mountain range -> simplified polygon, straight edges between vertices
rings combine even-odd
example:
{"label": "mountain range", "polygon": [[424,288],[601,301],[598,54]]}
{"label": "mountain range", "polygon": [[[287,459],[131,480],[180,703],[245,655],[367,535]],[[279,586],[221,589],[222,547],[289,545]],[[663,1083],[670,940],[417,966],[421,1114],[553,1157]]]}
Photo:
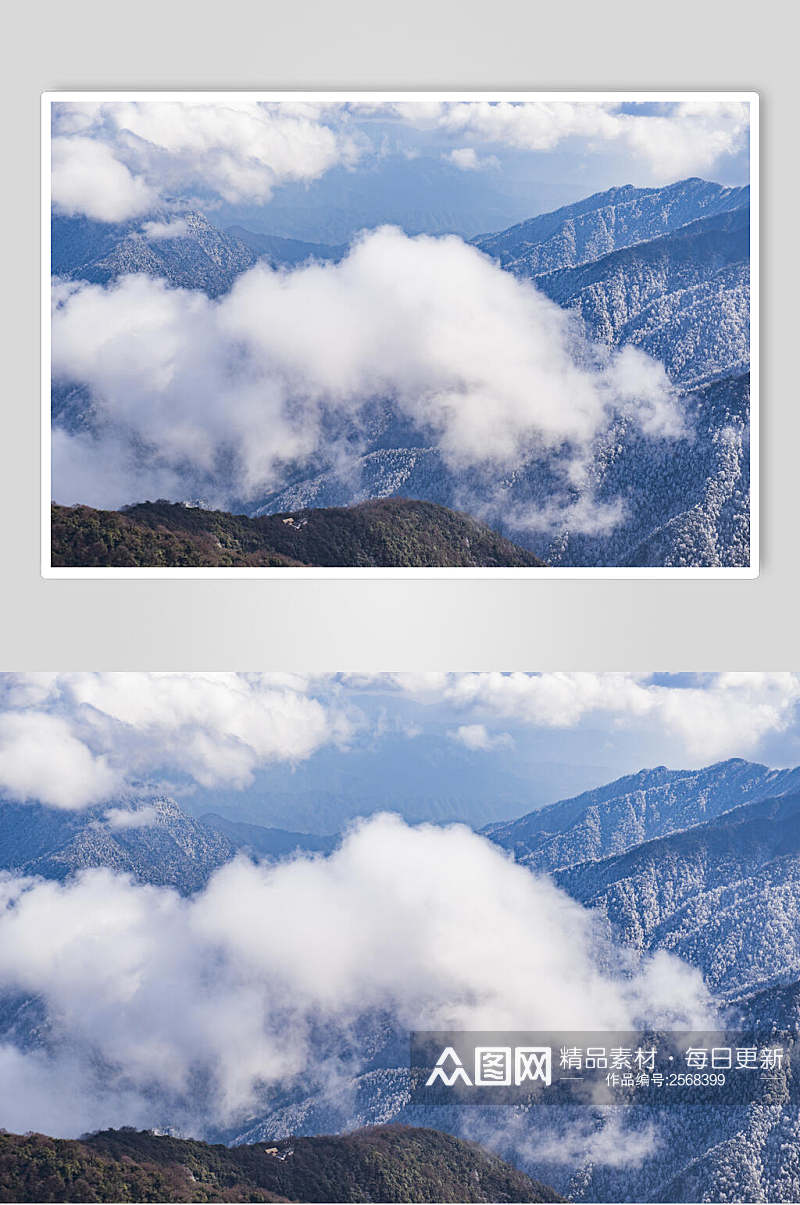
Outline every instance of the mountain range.
{"label": "mountain range", "polygon": [[[633,954],[670,951],[700,970],[733,1027],[797,1034],[800,1024],[800,768],[777,770],[736,758],[697,770],[646,769],[511,820],[486,825],[482,833],[535,873],[546,873]],[[389,1016],[366,1015],[360,1023],[361,1068],[341,1094],[292,1088],[276,1098],[270,1111],[215,1136],[230,1144],[271,1143],[392,1122],[428,1127],[481,1141],[530,1175],[575,1201],[796,1200],[800,1189],[800,1115],[795,1104],[767,1099],[700,1112],[692,1105],[630,1108],[619,1121],[632,1133],[654,1131],[655,1138],[633,1162],[575,1157],[555,1161],[539,1149],[568,1140],[576,1119],[559,1109],[535,1118],[514,1110],[427,1107],[411,1104],[407,1068],[407,1034]],[[0,805],[0,840],[4,869],[62,879],[88,865],[110,865],[148,882],[173,885],[186,894],[198,889],[215,869],[240,851],[248,856],[282,858],[301,850],[324,858],[336,839],[267,828],[211,813],[194,820],[163,796],[120,799],[79,814],[8,802]],[[1,1010],[3,1030],[15,1040],[35,1041],[40,1021],[36,1003],[13,998]]]}
{"label": "mountain range", "polygon": [[651,839],[686,829],[728,812],[739,805],[800,790],[800,769],[776,770],[737,758],[696,771],[670,770],[663,766],[626,776],[604,786],[529,813],[513,821],[489,825],[482,830],[493,841],[512,852],[516,860],[541,873],[621,853]]}
{"label": "mountain range", "polygon": [[310,259],[337,260],[347,249],[254,233],[238,225],[220,231],[201,212],[189,211],[177,217],[156,213],[150,222],[103,223],[84,217],[53,216],[51,220],[51,271],[55,276],[105,285],[126,274],[142,273],[167,280],[171,286],[201,290],[213,298],[227,292],[238,276],[260,260],[264,260],[274,267],[291,267]]}
{"label": "mountain range", "polygon": [[669,950],[700,969],[715,995],[737,997],[800,978],[800,769],[776,771],[736,759],[695,772],[670,771],[663,767],[643,772],[505,824],[488,826],[486,834],[534,871],[552,873],[555,882],[581,903],[605,916],[616,939],[637,951]]}
{"label": "mountain range", "polygon": [[573,268],[599,259],[612,252],[656,239],[684,227],[698,219],[723,214],[749,205],[749,187],[728,188],[695,177],[660,188],[638,188],[628,185],[594,194],[578,202],[514,225],[498,233],[478,236],[470,240],[517,275],[535,279],[561,269]]}
{"label": "mountain range", "polygon": [[[749,191],[691,178],[660,188],[617,187],[471,242],[508,272],[531,282],[559,305],[575,313],[591,339],[610,347],[636,346],[661,361],[682,398],[686,435],[677,439],[647,438],[621,414],[595,439],[582,483],[565,476],[564,451],[537,454],[512,472],[451,470],[426,434],[396,414],[389,400],[378,397],[353,431],[339,433],[349,448],[345,470],[337,453],[294,466],[282,486],[241,505],[251,516],[347,506],[376,499],[405,497],[467,512],[550,566],[731,567],[749,565]],[[220,231],[202,214],[192,211],[179,215],[154,214],[154,221],[115,225],[55,216],[52,225],[52,272],[60,277],[106,284],[129,272],[143,272],[215,297],[227,291],[239,275],[262,259],[277,267],[294,267],[306,261],[337,262],[348,246],[306,242],[236,226]],[[92,402],[79,382],[60,383],[53,389],[53,422],[72,431],[92,429]],[[570,515],[605,511],[617,515],[614,522],[581,524]],[[180,554],[160,536],[152,552],[156,565]],[[191,564],[219,564],[214,547],[190,550]],[[540,520],[556,499],[564,519]],[[332,563],[325,551],[315,563]]]}

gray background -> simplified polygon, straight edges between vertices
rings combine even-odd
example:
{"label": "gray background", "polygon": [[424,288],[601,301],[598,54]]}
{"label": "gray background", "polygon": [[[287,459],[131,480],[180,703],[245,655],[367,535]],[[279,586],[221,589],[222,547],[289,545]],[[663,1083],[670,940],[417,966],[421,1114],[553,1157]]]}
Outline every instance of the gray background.
{"label": "gray background", "polygon": [[[798,296],[797,10],[772,2],[686,0],[655,6],[633,3],[435,0],[262,3],[139,0],[134,6],[84,0],[47,2],[13,9],[3,64],[3,435],[0,470],[3,584],[0,588],[0,669],[71,669],[775,669],[800,667],[797,551],[800,413],[797,400]],[[327,581],[44,581],[39,574],[39,100],[42,89],[220,89],[224,88],[757,89],[761,95],[762,282],[761,305],[761,577],[742,581]]]}

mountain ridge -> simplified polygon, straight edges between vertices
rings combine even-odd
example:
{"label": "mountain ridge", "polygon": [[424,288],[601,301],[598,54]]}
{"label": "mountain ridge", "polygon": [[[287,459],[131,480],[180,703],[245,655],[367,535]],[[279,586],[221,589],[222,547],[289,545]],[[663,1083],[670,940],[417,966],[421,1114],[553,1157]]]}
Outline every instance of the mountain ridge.
{"label": "mountain ridge", "polygon": [[304,1137],[262,1145],[228,1147],[127,1128],[103,1131],[75,1140],[53,1139],[37,1134],[0,1134],[0,1201],[161,1201],[436,1202],[559,1202],[562,1197],[478,1145],[432,1129],[396,1125],[370,1128],[341,1136]]}
{"label": "mountain ridge", "polygon": [[[347,247],[312,243],[255,233],[239,225],[221,230],[198,210],[150,214],[150,222],[142,219],[120,223],[100,223],[84,217],[76,218],[53,216],[51,223],[52,271],[54,275],[103,285],[112,283],[122,275],[140,273],[165,279],[173,287],[200,289],[213,298],[228,292],[239,275],[264,259],[274,268],[293,267],[308,260],[337,261],[346,253]],[[159,232],[154,236],[147,231],[154,227]]]}
{"label": "mountain ridge", "polygon": [[594,861],[621,854],[645,841],[678,832],[730,811],[741,804],[774,797],[800,789],[800,767],[775,771],[764,765],[734,758],[698,770],[672,771],[663,766],[641,771],[534,811],[509,822],[492,824],[481,829],[483,835],[514,854],[517,860],[537,871],[552,872],[572,864]]}
{"label": "mountain ridge", "polygon": [[727,187],[694,176],[660,188],[636,188],[630,185],[616,186],[550,212],[538,215],[500,231],[470,239],[471,243],[500,261],[502,267],[530,277],[535,277],[563,268],[572,268],[624,247],[628,247],[674,230],[700,217],[728,211],[749,203],[749,186]]}
{"label": "mountain ridge", "polygon": [[18,804],[0,800],[0,869],[24,875],[37,875],[61,881],[85,869],[106,867],[158,886],[169,886],[187,895],[205,885],[212,872],[235,856],[238,848],[222,833],[189,816],[170,797],[145,794],[138,798],[110,798],[107,802],[81,811],[61,811],[30,803]]}
{"label": "mountain ridge", "polygon": [[121,512],[52,506],[52,565],[57,566],[181,566],[204,565],[247,567],[257,566],[310,568],[316,566],[372,567],[391,566],[472,567],[481,566],[544,567],[540,559],[472,517],[428,501],[397,498],[366,501],[349,507],[316,508],[252,517],[162,501],[132,505]]}
{"label": "mountain ridge", "polygon": [[561,1201],[559,1195],[477,1144],[435,1130],[407,1125],[382,1125],[344,1135],[293,1139],[262,1145],[227,1147],[135,1129],[104,1130],[80,1139],[50,1139],[40,1134],[0,1134],[0,1200],[35,1201],[370,1201]]}

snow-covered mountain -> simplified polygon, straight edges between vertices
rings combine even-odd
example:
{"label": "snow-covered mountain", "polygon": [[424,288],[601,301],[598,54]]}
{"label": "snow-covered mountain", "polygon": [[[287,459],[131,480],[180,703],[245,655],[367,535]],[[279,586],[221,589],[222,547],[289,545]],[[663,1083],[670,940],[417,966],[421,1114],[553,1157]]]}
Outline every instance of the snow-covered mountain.
{"label": "snow-covered mountain", "polygon": [[[607,919],[619,940],[636,950],[671,950],[702,970],[710,986],[727,1002],[729,1023],[745,1031],[797,1033],[800,1019],[800,769],[777,770],[735,759],[694,771],[648,769],[484,831],[534,870],[551,869],[562,888]],[[699,1108],[690,1104],[629,1108],[612,1118],[611,1144],[621,1153],[628,1142],[641,1148],[637,1158],[554,1158],[543,1154],[543,1147],[576,1151],[575,1131],[587,1126],[586,1115],[561,1108],[533,1116],[523,1109],[429,1108],[411,1104],[400,1034],[387,1018],[374,1017],[370,1031],[368,1067],[340,1095],[323,1092],[291,1095],[233,1137],[237,1141],[261,1141],[299,1132],[317,1133],[396,1119],[419,1125],[429,1124],[483,1141],[530,1173],[545,1178],[573,1201],[795,1201],[800,1193],[800,1120],[796,1086],[746,1104]]]}
{"label": "snow-covered mountain", "polygon": [[159,886],[171,886],[187,894],[204,886],[213,871],[234,856],[237,848],[222,832],[196,821],[167,796],[141,799],[120,799],[81,811],[63,811],[32,804],[0,803],[0,869],[60,880],[85,868],[104,866]]}
{"label": "snow-covered mountain", "polygon": [[[725,377],[686,394],[683,401],[687,424],[686,435],[679,439],[648,439],[622,418],[595,441],[585,483],[565,488],[558,454],[533,458],[523,468],[498,476],[493,470],[452,473],[437,450],[429,446],[377,447],[348,463],[346,469],[328,468],[306,477],[299,474],[289,485],[261,500],[252,513],[265,514],[309,507],[339,506],[392,495],[422,498],[471,513],[553,566],[733,566],[749,564],[750,506],[749,440],[749,374]],[[598,531],[575,529],[568,522],[552,531],[536,519],[555,498],[567,507],[589,500],[592,508],[621,506],[619,520]]]}
{"label": "snow-covered mountain", "polygon": [[634,345],[663,363],[672,380],[686,386],[745,371],[749,363],[749,207],[744,206],[721,214],[702,218],[654,240],[617,250],[580,267],[566,268],[535,278],[536,286],[561,305],[578,312],[590,337],[611,346]]}
{"label": "snow-covered mountain", "polygon": [[97,222],[87,218],[52,217],[51,226],[51,269],[54,275],[103,285],[126,274],[141,273],[165,279],[173,286],[201,290],[212,298],[227,292],[237,277],[263,258],[273,266],[292,266],[310,259],[326,260],[339,258],[345,249],[256,234],[238,226],[222,232],[200,212],[190,211],[176,215],[156,215],[149,221],[131,221],[118,224]]}
{"label": "snow-covered mountain", "polygon": [[154,885],[174,887],[185,895],[204,887],[212,873],[240,852],[250,857],[274,861],[292,857],[297,851],[330,853],[338,838],[286,831],[282,829],[232,821],[211,812],[198,819],[191,816],[169,797],[144,795],[119,799],[80,811],[59,810],[39,805],[0,801],[0,870],[62,880],[85,869],[103,866]]}
{"label": "snow-covered mountain", "polygon": [[617,855],[657,838],[681,831],[723,815],[745,804],[773,798],[800,790],[800,768],[776,770],[740,759],[732,759],[698,770],[670,770],[663,766],[626,776],[601,787],[532,812],[510,822],[489,825],[482,830],[486,836],[513,854],[515,859],[535,871],[548,873],[567,867]]}
{"label": "snow-covered mountain", "polygon": [[500,232],[476,237],[471,241],[517,275],[533,278],[596,260],[614,251],[660,237],[700,219],[746,207],[749,203],[749,187],[729,188],[697,178],[689,178],[662,188],[638,188],[628,185],[597,193],[576,203],[522,222]]}
{"label": "snow-covered mountain", "polygon": [[576,899],[606,916],[617,938],[638,950],[667,949],[702,970],[705,979],[716,995],[737,995],[798,980],[800,973],[800,795],[795,788],[791,794],[745,803],[707,822],[645,842],[618,856],[573,865],[554,873],[555,881]]}
{"label": "snow-covered mountain", "polygon": [[[149,223],[131,221],[119,224],[99,223],[86,218],[69,218],[54,216],[51,223],[51,269],[54,275],[106,285],[125,274],[141,273],[166,279],[173,286],[201,290],[213,297],[227,291],[237,276],[255,263],[259,256],[240,240],[217,229],[200,213],[190,212],[179,216]],[[158,230],[158,238],[147,234],[147,227]]]}

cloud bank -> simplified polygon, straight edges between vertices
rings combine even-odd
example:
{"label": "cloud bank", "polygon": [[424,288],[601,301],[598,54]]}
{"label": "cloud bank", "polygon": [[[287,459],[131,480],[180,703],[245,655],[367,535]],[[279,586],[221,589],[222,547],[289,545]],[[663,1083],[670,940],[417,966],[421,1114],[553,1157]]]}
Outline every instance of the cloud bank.
{"label": "cloud bank", "polygon": [[[525,753],[526,731],[581,730],[630,735],[647,743],[651,758],[699,766],[721,758],[756,754],[763,739],[796,729],[800,696],[800,675],[791,673],[730,673],[698,675],[683,680],[645,673],[486,673],[452,674],[302,675],[85,673],[0,675],[0,791],[6,799],[68,809],[88,807],[147,789],[174,790],[187,785],[247,790],[260,770],[279,764],[297,765],[325,749],[336,749],[344,758],[396,732],[412,738],[427,734],[482,755]],[[396,695],[402,713],[386,712],[387,695]],[[114,809],[110,823],[124,824],[131,813]]]}
{"label": "cloud bank", "polygon": [[747,104],[714,101],[674,102],[632,108],[616,101],[442,102],[242,102],[221,96],[212,101],[149,101],[59,102],[53,106],[53,205],[57,212],[108,222],[124,221],[157,209],[196,201],[265,204],[280,185],[293,181],[312,182],[334,167],[374,162],[383,152],[383,137],[371,134],[370,123],[391,120],[441,135],[442,154],[463,171],[493,166],[497,160],[479,154],[474,145],[536,153],[550,152],[568,142],[586,155],[621,153],[659,184],[687,175],[710,173],[721,158],[739,152],[747,143],[749,116]]}
{"label": "cloud bank", "polygon": [[560,447],[565,478],[580,476],[589,445],[615,415],[624,414],[647,435],[670,437],[682,432],[681,409],[662,366],[636,348],[614,352],[586,341],[571,315],[456,237],[410,237],[391,227],[365,233],[340,264],[311,263],[286,272],[260,264],[240,277],[229,294],[216,301],[145,276],[124,277],[110,286],[59,283],[53,292],[52,363],[54,382],[80,384],[89,389],[95,412],[95,434],[57,432],[53,447],[53,491],[55,500],[113,507],[158,493],[168,497],[201,496],[221,505],[254,500],[281,485],[290,466],[330,451],[338,430],[342,456],[355,456],[371,408],[387,400],[437,448],[450,469],[474,468],[489,474],[511,470],[543,451]]}
{"label": "cloud bank", "polygon": [[90,806],[103,800],[120,785],[118,775],[106,755],[94,753],[76,734],[70,721],[38,710],[19,714],[7,713],[0,715],[0,787],[6,796],[19,802],[41,802],[57,808],[70,810]]}
{"label": "cloud bank", "polygon": [[[404,121],[425,127],[433,126],[460,139],[534,152],[547,152],[570,140],[580,140],[588,154],[618,149],[647,168],[653,183],[665,183],[681,177],[710,171],[721,157],[735,153],[746,146],[749,129],[749,105],[737,102],[670,102],[633,112],[618,102],[570,102],[553,100],[528,102],[478,101],[396,105],[393,112]],[[463,167],[477,167],[477,153],[470,147],[471,155],[463,154]]]}
{"label": "cloud bank", "polygon": [[[147,780],[178,774],[205,788],[223,783],[238,789],[249,785],[257,769],[275,762],[299,762],[327,744],[345,745],[355,730],[351,712],[334,697],[313,697],[305,679],[288,675],[76,673],[57,675],[8,675],[3,678],[0,720],[0,790],[9,799],[67,809],[90,807]],[[111,809],[111,824],[124,825],[127,814]]]}
{"label": "cloud bank", "polygon": [[275,866],[238,861],[220,869],[204,891],[188,899],[104,870],[89,870],[67,884],[6,877],[0,882],[0,988],[38,998],[45,1015],[45,1050],[22,1051],[9,1042],[0,1048],[4,1092],[0,1124],[12,1130],[42,1129],[65,1137],[99,1125],[177,1125],[197,1133],[266,1110],[274,1090],[296,1087],[309,1094],[341,1071],[341,1052],[364,1019],[382,1017],[401,1029],[627,1028],[644,1019],[656,1024],[701,1024],[709,1019],[710,1003],[697,972],[664,952],[635,965],[603,941],[591,916],[545,878],[537,878],[467,828],[412,828],[385,814],[363,823],[329,859],[303,859]]}
{"label": "cloud bank", "polygon": [[694,684],[676,685],[659,681],[657,675],[646,673],[486,673],[459,674],[385,675],[383,679],[421,700],[446,701],[467,712],[545,729],[574,728],[585,721],[645,729],[650,732],[656,728],[680,739],[689,755],[700,765],[715,759],[752,753],[767,734],[785,732],[795,721],[800,695],[800,675],[793,673],[726,673],[697,675]]}
{"label": "cloud bank", "polygon": [[52,202],[56,211],[71,216],[82,215],[101,222],[119,222],[148,213],[158,204],[158,191],[131,171],[115,157],[110,147],[87,137],[54,137],[51,144]]}
{"label": "cloud bank", "polygon": [[160,101],[57,103],[53,109],[52,205],[56,211],[70,216],[85,215],[101,222],[121,222],[199,194],[211,200],[267,202],[274,188],[287,181],[312,181],[337,164],[354,164],[361,153],[356,138],[319,121],[314,111],[288,105],[237,102],[223,98],[208,102]]}

